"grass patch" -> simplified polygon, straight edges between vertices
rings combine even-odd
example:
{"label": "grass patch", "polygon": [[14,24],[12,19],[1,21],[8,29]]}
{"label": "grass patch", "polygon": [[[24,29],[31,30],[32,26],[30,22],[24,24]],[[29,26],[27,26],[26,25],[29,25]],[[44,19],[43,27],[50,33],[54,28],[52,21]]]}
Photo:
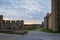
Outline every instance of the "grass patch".
{"label": "grass patch", "polygon": [[0,31],[0,33],[12,34],[14,34],[14,31]]}
{"label": "grass patch", "polygon": [[23,35],[28,33],[28,31],[24,30],[17,30],[15,31],[0,31],[0,33],[12,34],[19,34]]}
{"label": "grass patch", "polygon": [[41,28],[40,27],[40,31],[46,32],[49,33],[60,34],[60,32],[53,31],[49,29]]}
{"label": "grass patch", "polygon": [[28,31],[26,30],[18,30],[13,33],[18,34],[19,34],[23,35],[28,33]]}
{"label": "grass patch", "polygon": [[28,28],[23,30],[28,30],[32,31],[38,29],[36,28]]}

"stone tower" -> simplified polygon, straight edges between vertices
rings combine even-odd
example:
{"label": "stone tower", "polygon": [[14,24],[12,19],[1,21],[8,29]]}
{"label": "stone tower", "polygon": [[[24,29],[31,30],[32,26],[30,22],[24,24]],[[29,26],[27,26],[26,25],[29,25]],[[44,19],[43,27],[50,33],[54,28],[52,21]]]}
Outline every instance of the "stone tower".
{"label": "stone tower", "polygon": [[51,0],[51,7],[52,5],[51,10],[52,16],[53,20],[52,18],[53,22],[52,26],[54,31],[60,31],[60,0]]}
{"label": "stone tower", "polygon": [[3,15],[0,15],[0,30],[2,27]]}
{"label": "stone tower", "polygon": [[3,19],[3,15],[0,15],[0,21],[4,20]]}
{"label": "stone tower", "polygon": [[49,14],[48,12],[45,18],[44,16],[44,25],[45,27],[43,28],[48,28],[48,23],[49,19],[48,21],[49,15]]}

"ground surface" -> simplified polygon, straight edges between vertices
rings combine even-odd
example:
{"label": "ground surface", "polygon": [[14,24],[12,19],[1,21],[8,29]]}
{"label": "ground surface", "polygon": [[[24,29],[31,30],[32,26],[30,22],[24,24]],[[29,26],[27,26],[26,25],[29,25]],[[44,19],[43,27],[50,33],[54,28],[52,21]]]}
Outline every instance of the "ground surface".
{"label": "ground surface", "polygon": [[38,31],[29,31],[28,34],[23,35],[11,34],[1,34],[0,32],[0,40],[60,40],[60,34],[54,34],[46,33]]}

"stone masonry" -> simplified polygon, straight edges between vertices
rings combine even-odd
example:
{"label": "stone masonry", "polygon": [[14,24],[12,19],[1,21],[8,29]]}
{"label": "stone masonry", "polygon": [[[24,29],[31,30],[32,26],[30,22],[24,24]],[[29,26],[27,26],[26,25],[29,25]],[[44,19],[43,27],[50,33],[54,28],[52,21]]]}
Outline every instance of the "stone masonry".
{"label": "stone masonry", "polygon": [[60,31],[60,0],[51,0],[51,13],[44,18],[44,23],[45,21],[44,27],[47,28],[48,28],[54,31]]}
{"label": "stone masonry", "polygon": [[3,15],[0,15],[0,30],[18,30],[23,28],[24,26],[24,21],[22,20],[3,20]]}

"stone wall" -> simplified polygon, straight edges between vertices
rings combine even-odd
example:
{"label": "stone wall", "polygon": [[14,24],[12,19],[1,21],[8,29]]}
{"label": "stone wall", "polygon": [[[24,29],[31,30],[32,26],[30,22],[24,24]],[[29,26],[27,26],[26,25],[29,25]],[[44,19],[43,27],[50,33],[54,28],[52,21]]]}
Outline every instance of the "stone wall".
{"label": "stone wall", "polygon": [[[58,31],[58,27],[56,23],[57,22],[57,19],[55,19],[55,17],[53,16],[53,13],[50,14],[49,15],[46,15],[46,17],[44,18],[44,28],[47,28],[53,30],[53,31]],[[56,21],[55,21],[56,20]]]}
{"label": "stone wall", "polygon": [[52,29],[52,22],[53,24],[52,19],[52,14],[50,14],[48,20],[49,20],[48,23],[48,28],[51,29]]}
{"label": "stone wall", "polygon": [[49,14],[48,23],[48,28],[54,31],[56,31],[55,28],[55,21],[54,17],[52,13]]}
{"label": "stone wall", "polygon": [[48,28],[48,23],[49,13],[47,13],[47,14],[44,18],[44,28]]}
{"label": "stone wall", "polygon": [[3,20],[3,15],[1,15],[0,18],[0,30],[18,30],[23,28],[24,26],[24,20]]}
{"label": "stone wall", "polygon": [[51,0],[51,14],[49,14],[48,18],[47,15],[44,19],[45,21],[45,25],[44,23],[45,27],[47,27],[52,30],[55,31],[60,31],[60,0]]}
{"label": "stone wall", "polygon": [[16,23],[17,26],[19,26],[19,29],[23,29],[24,25],[24,21],[22,20],[17,20]]}

